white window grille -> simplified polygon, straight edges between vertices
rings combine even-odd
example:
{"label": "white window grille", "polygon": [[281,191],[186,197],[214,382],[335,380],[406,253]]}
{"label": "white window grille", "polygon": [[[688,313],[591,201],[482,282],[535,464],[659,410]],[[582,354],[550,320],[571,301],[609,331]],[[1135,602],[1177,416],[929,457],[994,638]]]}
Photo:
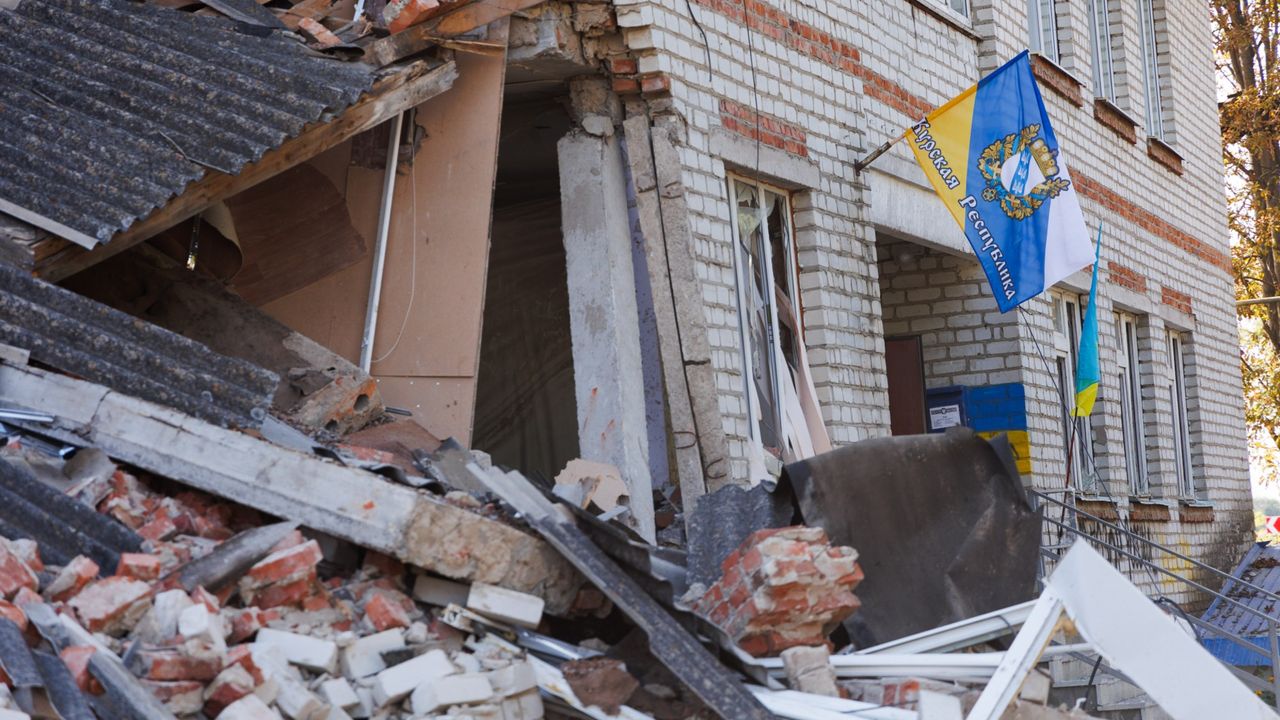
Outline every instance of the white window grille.
{"label": "white window grille", "polygon": [[1178,479],[1179,494],[1188,499],[1196,499],[1201,488],[1197,486],[1192,462],[1188,405],[1187,378],[1185,366],[1185,348],[1183,334],[1176,332],[1169,332],[1169,349],[1172,378],[1170,390],[1174,420],[1175,465]]}
{"label": "white window grille", "polygon": [[1136,317],[1128,314],[1116,313],[1118,375],[1121,399],[1121,414],[1125,464],[1131,493],[1138,496],[1150,495],[1146,455],[1146,443],[1142,397],[1142,383],[1143,371],[1138,350]]}
{"label": "white window grille", "polygon": [[1116,103],[1115,71],[1113,53],[1113,44],[1114,36],[1110,19],[1110,0],[1089,0],[1093,74],[1095,96],[1105,99],[1112,103]]}
{"label": "white window grille", "polygon": [[1138,0],[1142,43],[1144,77],[1146,101],[1145,107],[1147,134],[1163,141],[1165,136],[1161,82],[1164,71],[1159,50],[1162,31],[1158,26],[1155,15],[1155,0]]}
{"label": "white window grille", "polygon": [[1051,60],[1056,63],[1060,62],[1060,55],[1058,35],[1058,27],[1055,4],[1057,0],[1028,0],[1029,47],[1033,51]]}

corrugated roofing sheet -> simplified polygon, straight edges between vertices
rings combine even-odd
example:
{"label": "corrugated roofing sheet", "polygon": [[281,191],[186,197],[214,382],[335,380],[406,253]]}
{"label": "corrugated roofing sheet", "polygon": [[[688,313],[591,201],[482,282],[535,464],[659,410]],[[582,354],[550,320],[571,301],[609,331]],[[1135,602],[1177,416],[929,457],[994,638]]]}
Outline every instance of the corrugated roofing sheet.
{"label": "corrugated roofing sheet", "polygon": [[[1200,618],[1206,622],[1258,645],[1265,653],[1255,653],[1228,639],[1217,637],[1201,638],[1202,645],[1222,661],[1228,664],[1270,666],[1267,620],[1217,598]],[[1246,554],[1232,575],[1273,594],[1280,594],[1280,547],[1257,542]],[[1280,610],[1273,598],[1229,580],[1221,592],[1228,597],[1267,616],[1280,620]]]}
{"label": "corrugated roofing sheet", "polygon": [[29,350],[33,359],[132,396],[159,403],[222,426],[258,429],[267,415],[279,381],[278,376],[247,361],[216,354],[205,345],[36,278],[8,264],[0,263],[0,342]]}
{"label": "corrugated roofing sheet", "polygon": [[273,31],[263,37],[245,33],[237,22],[122,0],[24,0],[14,11],[0,9],[0,174],[0,210],[87,246],[104,241],[164,204],[211,168],[234,174],[316,120],[325,119],[350,105],[373,84],[369,67],[319,56],[295,40]]}

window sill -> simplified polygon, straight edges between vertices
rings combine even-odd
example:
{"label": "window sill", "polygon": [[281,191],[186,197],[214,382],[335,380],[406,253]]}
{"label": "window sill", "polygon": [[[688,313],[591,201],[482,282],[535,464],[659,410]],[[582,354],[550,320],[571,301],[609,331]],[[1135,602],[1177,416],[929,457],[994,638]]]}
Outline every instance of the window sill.
{"label": "window sill", "polygon": [[1181,177],[1184,173],[1182,157],[1169,145],[1160,139],[1153,137],[1147,137],[1147,153],[1149,157],[1175,174]]}
{"label": "window sill", "polygon": [[1135,522],[1166,522],[1172,520],[1172,509],[1174,505],[1172,500],[1147,496],[1129,496],[1130,507],[1129,520]]}
{"label": "window sill", "polygon": [[1136,144],[1138,139],[1137,134],[1137,123],[1126,113],[1117,106],[1105,98],[1097,97],[1094,101],[1094,116],[1096,120],[1130,144]]}
{"label": "window sill", "polygon": [[971,21],[948,9],[934,4],[927,0],[907,0],[908,4],[913,6],[947,25],[973,40],[980,41],[981,37],[972,29]]}
{"label": "window sill", "polygon": [[1120,519],[1117,501],[1108,497],[1077,495],[1075,502],[1076,508],[1082,511],[1108,522],[1117,523]]}
{"label": "window sill", "polygon": [[1084,101],[1082,90],[1083,84],[1070,73],[1052,60],[1038,53],[1033,53],[1031,57],[1033,74],[1043,85],[1070,102],[1077,107],[1083,107]]}
{"label": "window sill", "polygon": [[1212,523],[1215,518],[1215,508],[1213,503],[1197,499],[1181,499],[1179,518],[1182,523]]}

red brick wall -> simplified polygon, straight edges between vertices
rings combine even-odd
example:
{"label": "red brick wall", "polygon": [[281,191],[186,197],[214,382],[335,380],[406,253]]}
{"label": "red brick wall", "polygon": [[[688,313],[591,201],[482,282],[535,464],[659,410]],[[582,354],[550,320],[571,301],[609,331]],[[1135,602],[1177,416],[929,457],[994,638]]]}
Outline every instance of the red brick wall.
{"label": "red brick wall", "polygon": [[756,113],[754,109],[723,98],[720,103],[722,125],[727,129],[740,135],[798,156],[807,157],[808,153],[806,144],[807,138],[805,131],[799,127],[772,116]]}
{"label": "red brick wall", "polygon": [[1109,262],[1107,267],[1110,280],[1112,283],[1139,293],[1146,293],[1146,282],[1144,277],[1137,272],[1131,269],[1113,262]]}
{"label": "red brick wall", "polygon": [[1173,307],[1186,314],[1192,314],[1192,299],[1190,295],[1176,291],[1166,286],[1161,288],[1162,295],[1161,300],[1163,304]]}

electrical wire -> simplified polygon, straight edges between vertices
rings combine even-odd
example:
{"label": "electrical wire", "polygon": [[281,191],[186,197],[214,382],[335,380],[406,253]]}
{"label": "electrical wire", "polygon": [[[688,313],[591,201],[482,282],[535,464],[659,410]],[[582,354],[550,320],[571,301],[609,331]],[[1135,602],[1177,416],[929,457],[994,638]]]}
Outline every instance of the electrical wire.
{"label": "electrical wire", "polygon": [[[416,148],[411,153],[409,160],[409,172],[411,183],[411,235],[410,292],[404,315],[397,335],[391,347],[382,355],[371,360],[370,367],[375,363],[381,362],[390,356],[398,347],[405,331],[409,317],[412,313],[416,290],[416,278],[417,266],[416,262],[417,242],[416,221],[417,217],[416,208],[416,172],[414,172],[414,161],[416,154]],[[415,133],[416,117],[410,122],[411,133]],[[411,144],[411,148],[415,148],[416,144]]]}

